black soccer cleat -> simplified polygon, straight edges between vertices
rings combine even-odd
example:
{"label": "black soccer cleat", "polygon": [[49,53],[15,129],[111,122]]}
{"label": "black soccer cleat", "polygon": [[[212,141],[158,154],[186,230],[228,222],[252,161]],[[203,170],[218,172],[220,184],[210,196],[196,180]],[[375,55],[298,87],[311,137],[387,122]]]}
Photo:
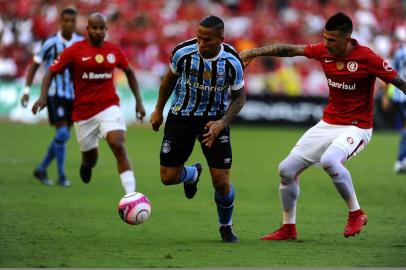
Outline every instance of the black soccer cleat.
{"label": "black soccer cleat", "polygon": [[184,191],[185,195],[188,199],[192,199],[195,195],[197,191],[197,185],[199,181],[200,176],[202,172],[202,167],[200,163],[198,162],[192,165],[192,166],[196,167],[198,174],[197,178],[194,183],[190,184],[185,182],[183,183],[184,187]]}
{"label": "black soccer cleat", "polygon": [[41,183],[45,185],[50,186],[52,185],[52,181],[48,178],[47,173],[45,171],[41,171],[37,169],[33,172],[33,176],[38,179]]}
{"label": "black soccer cleat", "polygon": [[89,183],[91,179],[92,173],[92,167],[88,166],[86,166],[83,164],[81,164],[80,169],[80,176],[83,182],[85,183]]}
{"label": "black soccer cleat", "polygon": [[233,233],[232,226],[230,225],[221,225],[219,229],[219,231],[221,235],[222,241],[225,242],[234,243],[238,242],[238,239],[234,232]]}

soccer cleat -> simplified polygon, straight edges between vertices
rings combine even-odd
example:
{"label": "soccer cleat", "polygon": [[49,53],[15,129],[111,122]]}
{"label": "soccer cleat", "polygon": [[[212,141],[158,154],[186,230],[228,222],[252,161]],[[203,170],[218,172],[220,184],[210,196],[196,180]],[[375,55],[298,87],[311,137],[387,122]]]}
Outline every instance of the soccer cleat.
{"label": "soccer cleat", "polygon": [[402,161],[397,160],[394,165],[394,170],[396,174],[405,174],[406,172],[406,159],[405,159]]}
{"label": "soccer cleat", "polygon": [[92,173],[92,167],[88,166],[86,166],[83,164],[81,164],[80,169],[80,176],[83,182],[85,183],[89,183],[91,179]]}
{"label": "soccer cleat", "polygon": [[63,187],[69,187],[71,184],[71,182],[67,179],[65,177],[61,177],[60,179],[59,177],[58,184],[59,185]]}
{"label": "soccer cleat", "polygon": [[232,226],[230,225],[221,225],[219,229],[219,231],[221,235],[222,241],[225,242],[234,243],[238,242],[238,239],[234,232],[233,233]]}
{"label": "soccer cleat", "polygon": [[41,171],[37,169],[36,169],[33,174],[34,177],[38,179],[41,183],[45,185],[50,186],[52,185],[52,181],[48,178],[47,173],[45,171]]}
{"label": "soccer cleat", "polygon": [[344,231],[344,236],[347,237],[351,236],[355,236],[355,234],[360,233],[367,223],[367,215],[362,211],[364,210],[360,209],[349,213],[347,224]]}
{"label": "soccer cleat", "polygon": [[296,228],[295,224],[283,224],[280,228],[272,233],[262,237],[261,240],[272,240],[276,241],[283,240],[296,240],[297,236]]}
{"label": "soccer cleat", "polygon": [[190,184],[185,182],[183,183],[184,187],[184,191],[185,195],[188,199],[192,199],[195,195],[197,191],[197,185],[199,181],[200,176],[202,172],[202,167],[200,163],[198,162],[192,165],[192,166],[196,167],[198,174],[197,178],[194,183],[192,183]]}

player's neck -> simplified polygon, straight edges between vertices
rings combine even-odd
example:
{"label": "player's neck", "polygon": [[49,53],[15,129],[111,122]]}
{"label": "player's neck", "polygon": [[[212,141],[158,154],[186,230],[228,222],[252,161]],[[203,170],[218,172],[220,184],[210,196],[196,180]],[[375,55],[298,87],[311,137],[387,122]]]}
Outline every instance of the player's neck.
{"label": "player's neck", "polygon": [[340,55],[337,55],[338,57],[343,58],[347,57],[352,51],[354,49],[355,45],[350,42],[345,49]]}
{"label": "player's neck", "polygon": [[67,33],[61,32],[62,37],[67,41],[70,41],[72,39],[73,33]]}
{"label": "player's neck", "polygon": [[104,41],[96,42],[98,41],[93,41],[93,40],[89,38],[89,41],[92,46],[98,47],[102,47]]}

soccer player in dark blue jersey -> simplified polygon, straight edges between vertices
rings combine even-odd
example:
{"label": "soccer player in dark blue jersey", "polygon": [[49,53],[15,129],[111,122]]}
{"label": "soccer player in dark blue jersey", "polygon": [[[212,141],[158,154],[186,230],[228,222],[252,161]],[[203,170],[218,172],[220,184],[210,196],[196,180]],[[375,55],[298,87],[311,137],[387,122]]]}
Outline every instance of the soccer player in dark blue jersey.
{"label": "soccer player in dark blue jersey", "polygon": [[[183,183],[185,195],[190,199],[194,197],[197,190],[197,185],[202,169],[201,163],[196,163],[191,166],[184,166],[191,153],[196,139],[200,142],[202,150],[207,161],[215,191],[214,198],[216,202],[221,235],[223,242],[237,242],[237,238],[232,229],[232,215],[234,203],[234,189],[229,179],[232,157],[229,122],[238,114],[245,102],[243,71],[243,65],[237,53],[231,46],[224,43],[224,22],[217,16],[208,16],[201,20],[197,29],[197,37],[179,44],[172,53],[170,68],[161,82],[158,99],[155,110],[151,116],[150,121],[154,130],[158,130],[163,121],[163,109],[173,91],[174,97],[166,122],[160,155],[160,173],[163,184],[170,185]],[[228,104],[228,92],[230,88],[232,101]]]}
{"label": "soccer player in dark blue jersey", "polygon": [[[52,185],[52,181],[48,178],[46,170],[53,159],[56,159],[58,174],[58,184],[65,187],[69,186],[70,182],[66,177],[65,172],[66,144],[70,136],[69,129],[72,123],[71,118],[71,113],[73,101],[73,86],[68,69],[65,72],[56,76],[52,82],[52,87],[48,95],[48,114],[50,124],[54,126],[56,130],[55,136],[49,146],[44,158],[34,171],[34,177],[38,179],[43,185]],[[74,8],[69,7],[62,10],[60,17],[60,31],[46,39],[40,50],[34,57],[32,65],[29,67],[25,86],[21,100],[22,107],[26,107],[29,100],[29,92],[36,72],[41,64],[44,63],[46,70],[57,59],[59,54],[67,47],[78,41],[82,40],[83,37],[75,33],[77,12]]]}

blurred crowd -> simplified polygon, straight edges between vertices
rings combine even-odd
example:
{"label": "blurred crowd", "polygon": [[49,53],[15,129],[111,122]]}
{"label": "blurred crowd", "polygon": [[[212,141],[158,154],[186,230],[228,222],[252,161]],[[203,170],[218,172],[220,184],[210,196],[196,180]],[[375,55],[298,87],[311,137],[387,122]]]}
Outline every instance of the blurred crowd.
{"label": "blurred crowd", "polygon": [[[345,12],[354,20],[354,37],[361,43],[369,46],[385,58],[390,59],[393,52],[401,42],[406,43],[406,1],[402,0],[220,0],[97,0],[62,0],[58,1],[42,0],[0,0],[0,80],[24,78],[28,65],[32,62],[32,54],[39,50],[42,41],[58,30],[59,13],[64,7],[73,6],[78,10],[78,32],[86,35],[87,16],[96,11],[104,13],[109,18],[109,27],[107,39],[120,45],[137,71],[141,73],[140,83],[149,87],[156,83],[168,67],[171,51],[176,44],[184,40],[194,37],[198,20],[209,14],[214,14],[224,18],[226,30],[225,40],[239,51],[244,49],[278,43],[308,44],[322,41],[322,31],[327,18],[339,11]],[[328,91],[324,75],[316,61],[308,60],[303,57],[278,59],[269,57],[256,60],[246,71],[246,88],[249,93],[269,93],[273,94],[326,96]]]}

